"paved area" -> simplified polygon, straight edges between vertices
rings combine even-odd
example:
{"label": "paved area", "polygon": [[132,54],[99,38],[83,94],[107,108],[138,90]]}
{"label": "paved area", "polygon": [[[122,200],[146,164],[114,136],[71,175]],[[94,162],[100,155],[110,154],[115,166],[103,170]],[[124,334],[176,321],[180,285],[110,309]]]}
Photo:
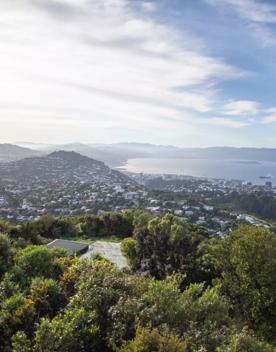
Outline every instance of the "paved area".
{"label": "paved area", "polygon": [[123,268],[128,266],[125,258],[122,254],[121,252],[120,243],[108,242],[101,241],[97,241],[90,245],[88,251],[84,254],[79,257],[84,258],[89,258],[93,255],[98,253],[99,254],[103,257],[109,260],[115,264],[120,268]]}

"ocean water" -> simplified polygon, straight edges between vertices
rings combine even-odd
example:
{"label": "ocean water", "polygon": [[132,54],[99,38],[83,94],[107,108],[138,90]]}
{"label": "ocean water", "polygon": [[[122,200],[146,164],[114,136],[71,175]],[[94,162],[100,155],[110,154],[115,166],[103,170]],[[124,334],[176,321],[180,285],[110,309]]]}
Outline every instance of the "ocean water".
{"label": "ocean water", "polygon": [[[169,174],[186,175],[198,177],[205,177],[227,179],[236,179],[245,181],[249,181],[255,184],[265,184],[266,181],[270,181],[276,186],[276,162],[257,162],[251,161],[229,160],[194,159],[180,159],[138,158],[136,159],[129,159],[127,163],[123,168],[124,169],[131,172],[141,173],[164,174]],[[271,175],[271,179],[261,179],[260,176],[266,176]]]}

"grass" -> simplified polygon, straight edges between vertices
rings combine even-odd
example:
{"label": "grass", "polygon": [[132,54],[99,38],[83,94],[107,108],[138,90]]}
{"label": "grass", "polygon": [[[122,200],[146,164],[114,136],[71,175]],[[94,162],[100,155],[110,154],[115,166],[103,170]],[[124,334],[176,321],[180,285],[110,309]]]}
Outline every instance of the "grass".
{"label": "grass", "polygon": [[92,243],[97,241],[108,242],[118,243],[121,242],[122,239],[118,237],[114,236],[100,237],[95,237],[91,236],[91,238],[75,237],[67,237],[63,239],[65,239],[73,241],[75,241],[87,244],[92,244]]}

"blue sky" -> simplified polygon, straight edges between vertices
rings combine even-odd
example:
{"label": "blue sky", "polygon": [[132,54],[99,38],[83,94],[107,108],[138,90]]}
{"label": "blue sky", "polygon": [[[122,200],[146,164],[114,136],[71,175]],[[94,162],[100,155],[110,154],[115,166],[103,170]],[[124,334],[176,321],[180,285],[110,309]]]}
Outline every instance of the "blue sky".
{"label": "blue sky", "polygon": [[49,0],[2,0],[0,4],[0,67],[1,72],[0,89],[0,142],[12,142],[20,140],[48,143],[82,142],[87,143],[108,143],[128,141],[170,144],[187,147],[224,145],[241,146],[276,147],[276,101],[275,97],[276,69],[276,1],[246,0]]}

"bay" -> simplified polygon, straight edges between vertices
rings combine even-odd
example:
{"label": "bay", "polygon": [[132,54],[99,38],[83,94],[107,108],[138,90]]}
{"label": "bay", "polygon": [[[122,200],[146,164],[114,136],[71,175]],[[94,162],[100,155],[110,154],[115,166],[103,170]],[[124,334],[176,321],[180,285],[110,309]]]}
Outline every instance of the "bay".
{"label": "bay", "polygon": [[[265,184],[265,182],[270,181],[274,184],[276,183],[276,162],[265,162],[233,160],[193,159],[150,158],[138,158],[134,159],[129,159],[125,166],[121,168],[125,169],[126,171],[138,173],[161,174],[168,174],[185,175],[197,177],[206,177],[232,180],[231,179],[247,181],[256,184]],[[260,178],[263,176],[268,176],[271,178]]]}

